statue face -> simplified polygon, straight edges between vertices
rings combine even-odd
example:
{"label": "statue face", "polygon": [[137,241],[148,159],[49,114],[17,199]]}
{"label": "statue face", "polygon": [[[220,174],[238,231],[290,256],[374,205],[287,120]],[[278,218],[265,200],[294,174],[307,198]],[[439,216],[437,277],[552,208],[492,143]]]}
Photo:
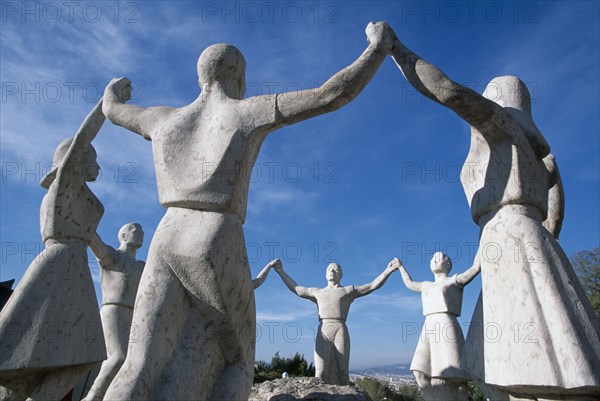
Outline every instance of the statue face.
{"label": "statue face", "polygon": [[144,233],[141,226],[136,223],[132,223],[125,226],[121,229],[120,236],[120,241],[124,243],[132,244],[138,248],[142,247],[144,237]]}
{"label": "statue face", "polygon": [[448,273],[452,267],[452,263],[449,257],[445,254],[441,252],[436,252],[433,256],[430,263],[430,268],[433,273]]}
{"label": "statue face", "polygon": [[336,263],[332,263],[327,267],[326,272],[326,277],[327,281],[331,281],[337,284],[341,281],[342,274],[343,276],[342,270],[340,265]]}

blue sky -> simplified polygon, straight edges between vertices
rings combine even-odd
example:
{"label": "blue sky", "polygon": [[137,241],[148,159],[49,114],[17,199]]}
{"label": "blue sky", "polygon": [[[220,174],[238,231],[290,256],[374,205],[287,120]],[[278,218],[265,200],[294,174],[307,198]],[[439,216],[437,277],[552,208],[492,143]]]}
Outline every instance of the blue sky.
{"label": "blue sky", "polygon": [[[2,2],[0,40],[2,93],[0,118],[2,178],[1,194],[1,280],[20,278],[43,244],[39,232],[39,205],[45,191],[38,184],[51,161],[54,148],[64,138],[73,135],[111,77],[128,76],[135,84],[133,101],[143,106],[189,104],[198,94],[196,60],[203,49],[213,43],[228,42],[239,48],[247,59],[248,95],[316,87],[357,58],[367,45],[364,29],[369,21],[386,20],[406,45],[441,69],[451,78],[480,92],[495,75],[518,75],[532,91],[534,119],[550,144],[560,166],[566,193],[566,215],[560,242],[568,254],[600,245],[599,8],[598,2],[416,2],[136,2]],[[389,57],[366,89],[352,103],[337,111],[275,132],[266,139],[252,175],[245,232],[253,276],[274,257],[281,258],[288,273],[303,286],[325,286],[325,266],[334,260],[344,266],[343,284],[364,284],[376,277],[393,257],[400,257],[416,280],[432,279],[427,263],[436,250],[446,251],[454,262],[454,273],[470,267],[479,235],[457,176],[469,146],[469,126],[450,111],[414,93]],[[147,239],[138,256],[145,260],[150,239],[165,210],[158,203],[150,143],[107,121],[94,143],[103,172],[98,181],[89,185],[107,208],[98,230],[105,242],[116,245],[119,226],[132,220],[142,223]],[[396,272],[381,290],[353,303],[348,323],[352,341],[351,369],[410,361],[416,344],[416,328],[423,320],[419,295],[406,289]],[[276,351],[288,356],[298,351],[311,360],[317,317],[315,305],[292,295],[274,272],[256,292],[258,332],[257,359],[269,360]],[[461,324],[469,322],[480,285],[479,277],[465,291]],[[90,265],[99,299],[98,266],[90,255]]]}

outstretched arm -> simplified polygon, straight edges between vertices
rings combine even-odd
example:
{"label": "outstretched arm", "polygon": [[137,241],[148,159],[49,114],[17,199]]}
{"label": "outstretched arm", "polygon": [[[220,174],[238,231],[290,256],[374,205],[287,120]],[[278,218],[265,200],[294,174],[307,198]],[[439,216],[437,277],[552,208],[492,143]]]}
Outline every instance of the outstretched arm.
{"label": "outstretched arm", "polygon": [[402,277],[404,283],[407,288],[413,291],[422,292],[423,288],[423,282],[414,282],[402,263],[399,259],[395,258],[393,261],[394,264],[397,265]]}
{"label": "outstretched arm", "polygon": [[139,106],[124,103],[131,98],[131,81],[127,78],[114,78],[107,86],[104,93],[104,102],[103,111],[107,118],[113,123],[123,127],[142,136],[147,140],[151,140],[150,132],[150,128],[156,125],[161,119],[172,108],[162,107],[143,108]]}
{"label": "outstretched arm", "polygon": [[565,206],[564,193],[562,182],[557,164],[553,154],[549,154],[543,161],[548,171],[549,177],[548,208],[547,218],[543,223],[543,225],[558,241],[562,225],[564,217],[564,210]]}
{"label": "outstretched arm", "polygon": [[473,265],[468,269],[464,272],[456,276],[456,282],[461,285],[465,286],[471,282],[481,271],[481,266],[479,252],[475,258]]}
{"label": "outstretched arm", "polygon": [[501,106],[468,88],[461,85],[451,80],[439,69],[420,57],[395,38],[394,45],[391,52],[392,57],[405,77],[415,89],[428,98],[451,109],[471,125],[478,129],[484,135],[491,135],[498,134],[497,130],[488,128],[501,125],[504,112]]}
{"label": "outstretched arm", "polygon": [[273,267],[278,263],[282,263],[278,260],[280,259],[275,259],[267,264],[261,271],[258,275],[256,279],[253,280],[253,288],[255,289],[262,285],[264,281],[265,281],[270,270]]}
{"label": "outstretched arm", "polygon": [[90,248],[96,257],[99,265],[103,268],[111,269],[111,270],[115,268],[117,264],[115,262],[115,249],[103,242],[100,236],[96,233],[92,239],[90,243]]}
{"label": "outstretched arm", "polygon": [[395,262],[396,258],[390,262],[385,270],[377,277],[370,283],[363,285],[355,287],[355,289],[358,293],[357,297],[365,296],[374,291],[382,287],[387,280],[390,275],[396,270],[398,270],[398,266]]}
{"label": "outstretched arm", "polygon": [[[366,31],[369,43],[367,48],[354,63],[338,72],[318,88],[273,95],[264,95],[275,97],[276,106],[274,126],[288,125],[338,109],[351,101],[365,88],[388,54],[392,44],[392,35],[391,30],[387,24],[382,22],[368,24]],[[262,102],[252,102],[262,108]],[[268,106],[270,102],[263,103]]]}
{"label": "outstretched arm", "polygon": [[291,291],[300,297],[314,301],[316,300],[313,294],[313,289],[300,286],[289,276],[287,274],[283,269],[281,261],[277,258],[277,263],[274,265],[275,271],[279,274],[283,281],[290,290]]}
{"label": "outstretched arm", "polygon": [[67,152],[64,157],[57,173],[60,176],[64,176],[65,173],[72,176],[77,175],[81,175],[82,168],[78,168],[78,165],[85,163],[85,155],[89,150],[89,146],[98,133],[105,119],[102,109],[104,100],[100,100],[87,116],[81,125],[74,138]]}

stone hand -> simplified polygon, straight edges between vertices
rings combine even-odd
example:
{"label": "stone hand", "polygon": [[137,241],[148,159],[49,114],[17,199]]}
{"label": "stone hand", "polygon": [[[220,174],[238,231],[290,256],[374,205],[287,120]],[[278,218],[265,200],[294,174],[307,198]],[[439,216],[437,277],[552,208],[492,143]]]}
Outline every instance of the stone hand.
{"label": "stone hand", "polygon": [[283,270],[282,263],[280,259],[275,259],[268,264],[268,266],[273,267],[274,267],[276,271],[281,271]]}
{"label": "stone hand", "polygon": [[120,101],[125,102],[131,98],[131,90],[132,92],[131,82],[128,78],[124,77],[120,78],[116,78],[112,79],[110,83],[108,84],[107,89],[115,95]]}
{"label": "stone hand", "polygon": [[403,268],[402,264],[398,258],[394,258],[388,265],[388,269],[389,268],[393,270],[399,270],[402,266]]}
{"label": "stone hand", "polygon": [[367,26],[365,31],[369,44],[372,44],[388,52],[391,50],[394,43],[395,35],[393,31],[390,27],[386,22],[370,22]]}

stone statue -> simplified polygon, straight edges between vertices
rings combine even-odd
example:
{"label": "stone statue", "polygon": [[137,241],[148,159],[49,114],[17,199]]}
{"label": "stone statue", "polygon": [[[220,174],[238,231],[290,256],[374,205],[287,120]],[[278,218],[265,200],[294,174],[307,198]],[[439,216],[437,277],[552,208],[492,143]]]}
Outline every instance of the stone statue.
{"label": "stone statue", "polygon": [[258,275],[257,278],[252,281],[253,285],[253,288],[256,289],[262,285],[266,279],[269,272],[278,262],[278,258],[268,263],[261,271]]}
{"label": "stone statue", "polygon": [[74,137],[61,142],[54,153],[53,168],[41,181],[41,185],[48,190],[42,201],[40,211],[41,235],[46,247],[32,262],[0,315],[0,399],[5,400],[60,400],[94,364],[106,358],[105,348],[96,296],[88,264],[86,247],[90,244],[104,210],[100,202],[88,187],[86,182],[95,180],[99,173],[95,149],[90,145],[105,120],[100,101],[89,114]]}
{"label": "stone statue", "polygon": [[[144,233],[140,224],[136,223],[129,223],[122,226],[118,234],[120,245],[118,249],[113,248],[102,241],[98,234],[93,237],[90,247],[97,258],[100,269],[100,276],[102,292],[102,300],[101,317],[107,352],[107,358],[102,364],[100,371],[84,401],[101,401],[109,385],[124,362],[128,347],[135,297],[142,273],[144,265],[143,261],[136,260],[136,252],[142,246]],[[138,329],[134,329],[135,334]]]}
{"label": "stone statue", "polygon": [[165,107],[144,108],[124,103],[130,98],[131,87],[128,78],[114,79],[105,90],[103,111],[111,121],[151,140],[160,202],[167,210],[152,239],[147,262],[135,303],[133,323],[152,335],[140,335],[139,342],[130,344],[125,362],[106,393],[105,399],[124,400],[171,399],[220,400],[247,399],[252,385],[255,348],[255,303],[242,226],[245,219],[250,178],[247,172],[252,166],[267,134],[281,127],[335,110],[351,101],[367,84],[391,49],[392,37],[386,23],[370,23],[366,30],[369,45],[363,54],[351,65],[337,73],[319,88],[295,92],[257,96],[245,99],[245,61],[239,50],[228,44],[214,44],[202,52],[197,64],[201,93],[195,101],[181,108]]}
{"label": "stone statue", "polygon": [[295,294],[316,303],[320,322],[316,337],[314,357],[315,369],[315,376],[328,384],[345,385],[350,384],[349,375],[350,341],[348,330],[345,323],[352,302],[357,298],[367,295],[381,287],[392,273],[397,270],[397,266],[390,263],[386,269],[371,283],[359,286],[341,286],[340,281],[343,274],[341,266],[336,263],[329,264],[326,270],[327,287],[321,288],[310,288],[299,286],[283,269],[282,265],[280,261],[274,267],[288,288]]}
{"label": "stone statue", "polygon": [[[494,400],[517,399],[589,399],[600,395],[600,325],[567,257],[556,240],[562,218],[561,195],[555,192],[550,205],[552,213],[548,215],[549,189],[556,189],[557,171],[546,167],[552,165],[549,146],[533,121],[529,93],[524,83],[514,76],[495,77],[487,86],[483,96],[448,79],[441,71],[418,56],[396,39],[392,56],[409,82],[425,96],[451,109],[471,125],[471,146],[461,174],[461,179],[470,207],[473,220],[480,228],[480,257],[482,276],[482,290],[466,340],[461,365],[469,374],[486,383],[489,397]],[[541,224],[550,217],[546,225],[555,231],[550,232]]]}
{"label": "stone statue", "polygon": [[398,267],[405,285],[411,290],[421,293],[423,309],[423,313],[426,317],[419,342],[410,367],[424,396],[427,401],[446,400],[446,399],[468,401],[467,382],[469,378],[460,367],[460,360],[464,343],[464,337],[457,319],[461,312],[463,289],[480,272],[480,265],[477,259],[472,267],[463,273],[447,276],[453,266],[450,258],[442,252],[438,252],[433,255],[430,264],[431,270],[435,277],[435,281],[414,282],[399,259],[393,259],[394,267]]}

